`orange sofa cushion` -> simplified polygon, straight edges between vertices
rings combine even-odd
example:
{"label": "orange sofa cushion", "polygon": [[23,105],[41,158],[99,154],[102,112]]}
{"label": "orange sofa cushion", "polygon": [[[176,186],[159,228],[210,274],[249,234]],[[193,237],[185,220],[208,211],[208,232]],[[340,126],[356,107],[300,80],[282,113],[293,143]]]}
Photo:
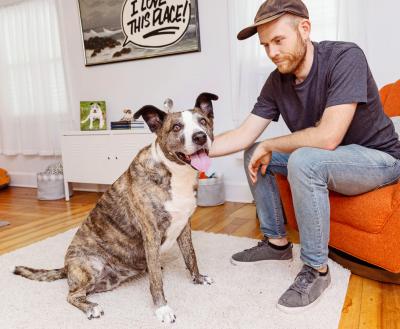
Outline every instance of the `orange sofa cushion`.
{"label": "orange sofa cushion", "polygon": [[[331,205],[336,205],[331,208],[331,220],[336,222],[345,224],[363,231],[371,233],[380,233],[391,215],[399,203],[394,197],[400,186],[399,184],[395,184],[367,193],[355,196],[346,196],[330,191],[330,199]],[[368,220],[373,215],[373,220]]]}

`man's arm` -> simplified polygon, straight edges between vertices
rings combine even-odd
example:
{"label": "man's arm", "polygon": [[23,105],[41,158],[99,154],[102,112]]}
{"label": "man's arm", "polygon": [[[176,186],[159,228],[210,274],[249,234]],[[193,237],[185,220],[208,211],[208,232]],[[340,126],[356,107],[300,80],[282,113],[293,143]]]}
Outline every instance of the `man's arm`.
{"label": "man's arm", "polygon": [[317,126],[298,131],[286,136],[279,137],[266,140],[259,144],[253,154],[248,167],[250,177],[254,184],[257,179],[257,173],[260,167],[262,174],[265,174],[268,165],[271,159],[272,152],[277,152],[290,153],[299,148],[304,147],[312,147],[330,150],[334,150],[342,141],[352,121],[357,105],[356,103],[339,105],[326,108],[320,122]]}
{"label": "man's arm", "polygon": [[312,147],[330,150],[334,150],[342,141],[349,127],[355,112],[357,103],[332,106],[333,107],[326,108],[318,126],[305,129],[295,132],[289,135],[279,137],[266,140],[263,143],[267,150],[286,153],[290,153],[301,147]]}
{"label": "man's arm", "polygon": [[210,152],[210,157],[216,157],[231,154],[245,149],[252,145],[256,140],[262,133],[272,120],[268,119],[265,119],[257,115],[250,114],[242,124],[237,128],[226,132],[216,136],[212,145]]}

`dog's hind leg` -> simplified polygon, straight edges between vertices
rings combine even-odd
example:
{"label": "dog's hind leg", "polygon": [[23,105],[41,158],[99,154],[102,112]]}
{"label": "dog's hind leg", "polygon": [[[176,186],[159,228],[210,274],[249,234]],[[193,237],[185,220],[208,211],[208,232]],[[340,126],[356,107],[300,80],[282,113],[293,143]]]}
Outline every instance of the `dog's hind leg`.
{"label": "dog's hind leg", "polygon": [[110,267],[106,265],[101,275],[101,279],[96,282],[95,289],[93,292],[97,293],[109,291],[115,289],[123,283],[139,278],[145,271],[136,270],[130,269],[121,269],[117,270]]}
{"label": "dog's hind leg", "polygon": [[105,314],[104,313],[103,309],[96,303],[95,303],[88,301],[86,295],[87,293],[85,289],[81,289],[74,292],[71,292],[68,294],[67,301],[71,304],[83,311],[89,319],[98,318]]}
{"label": "dog's hind leg", "polygon": [[91,293],[95,291],[96,282],[98,278],[96,276],[97,272],[78,266],[69,266],[68,271],[68,275],[69,293],[67,299],[68,302],[78,308],[85,313],[88,319],[98,318],[104,314],[103,310],[98,304],[91,302],[87,300],[87,294]]}

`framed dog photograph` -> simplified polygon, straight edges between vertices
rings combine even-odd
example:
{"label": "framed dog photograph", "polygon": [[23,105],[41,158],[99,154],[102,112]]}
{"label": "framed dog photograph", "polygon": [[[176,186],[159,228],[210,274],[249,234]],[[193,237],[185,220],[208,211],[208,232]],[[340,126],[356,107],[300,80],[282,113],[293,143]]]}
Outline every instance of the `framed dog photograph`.
{"label": "framed dog photograph", "polygon": [[106,119],[106,105],[105,101],[80,101],[80,127],[81,131],[102,130],[107,130]]}
{"label": "framed dog photograph", "polygon": [[140,59],[201,51],[197,0],[78,0],[81,22],[85,62],[86,66]]}

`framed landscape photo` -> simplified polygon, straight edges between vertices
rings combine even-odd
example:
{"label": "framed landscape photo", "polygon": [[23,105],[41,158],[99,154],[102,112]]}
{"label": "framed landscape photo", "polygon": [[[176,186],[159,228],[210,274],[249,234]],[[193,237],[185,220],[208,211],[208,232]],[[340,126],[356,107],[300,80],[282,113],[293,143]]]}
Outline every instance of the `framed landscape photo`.
{"label": "framed landscape photo", "polygon": [[106,117],[106,105],[105,101],[80,101],[80,130],[82,131],[103,130],[107,130]]}
{"label": "framed landscape photo", "polygon": [[117,62],[193,52],[201,51],[197,0],[78,0],[81,22],[85,62],[86,66]]}

